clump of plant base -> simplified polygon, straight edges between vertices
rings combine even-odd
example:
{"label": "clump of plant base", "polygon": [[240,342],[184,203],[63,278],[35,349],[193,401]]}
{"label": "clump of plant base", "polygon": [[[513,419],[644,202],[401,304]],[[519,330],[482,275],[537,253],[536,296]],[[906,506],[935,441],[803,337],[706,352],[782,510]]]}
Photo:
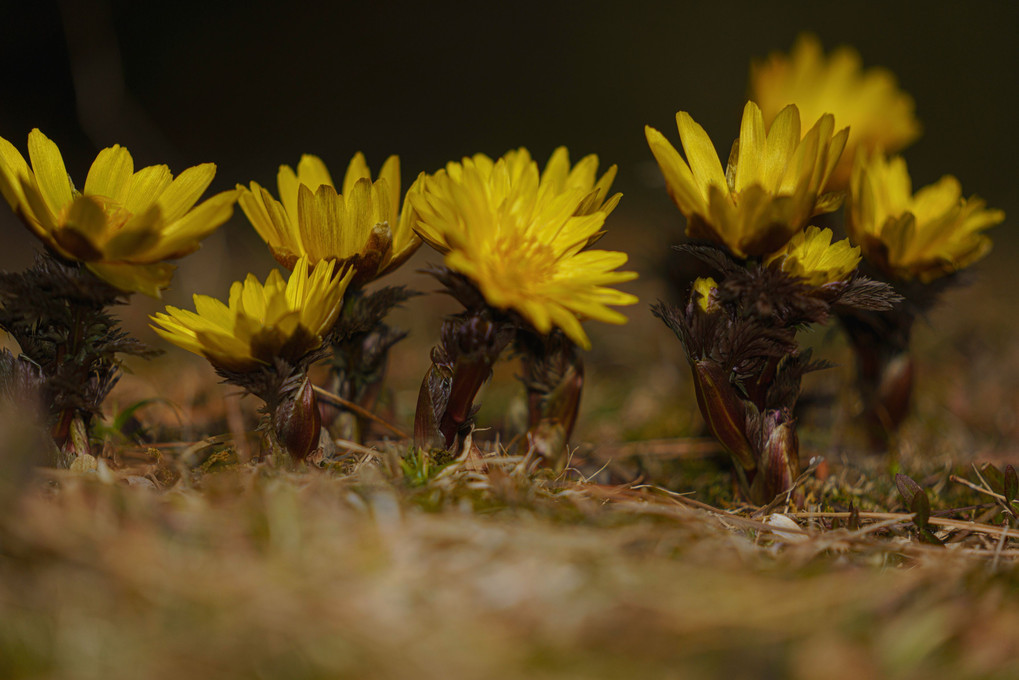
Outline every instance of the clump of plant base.
{"label": "clump of plant base", "polygon": [[801,140],[798,109],[793,105],[784,109],[766,134],[762,112],[753,102],[746,103],[740,133],[725,173],[704,130],[682,111],[676,116],[687,157],[686,161],[655,129],[647,128],[647,137],[675,203],[688,218],[688,234],[706,240],[706,245],[685,247],[720,273],[720,283],[708,278],[696,281],[688,303],[682,308],[659,303],[652,309],[680,338],[692,369],[698,404],[710,431],[733,457],[740,487],[747,498],[761,505],[790,490],[800,471],[795,409],[803,374],[827,366],[798,349],[796,331],[810,324],[824,323],[835,306],[886,311],[897,298],[890,288],[855,274],[860,252],[845,241],[832,244],[832,231],[804,224],[813,214],[833,209],[839,202],[821,192],[845,145],[846,129],[833,135],[831,115],[823,116]]}
{"label": "clump of plant base", "polygon": [[886,311],[844,310],[838,315],[857,356],[857,384],[864,403],[863,415],[874,448],[887,448],[909,411],[915,377],[914,361],[909,347],[914,320],[932,310],[944,290],[958,284],[960,273],[988,253],[992,243],[983,231],[1005,220],[1003,211],[987,209],[985,202],[975,196],[964,200],[959,182],[949,175],[913,194],[905,161],[900,157],[886,159],[882,154],[860,154],[854,167],[847,206],[847,229],[852,239],[861,245],[869,273],[893,286],[904,297],[904,303]]}
{"label": "clump of plant base", "polygon": [[913,323],[932,308],[944,290],[958,283],[958,273],[986,255],[992,245],[983,231],[1005,219],[1002,211],[986,209],[983,201],[975,197],[963,200],[959,181],[949,175],[913,194],[905,161],[901,157],[885,158],[885,154],[901,150],[921,136],[921,125],[915,116],[913,98],[898,88],[894,75],[882,68],[861,69],[861,57],[852,47],[840,47],[826,57],[815,35],[800,35],[789,56],[777,52],[751,66],[750,95],[761,106],[766,124],[772,127],[782,107],[795,103],[808,118],[830,112],[838,125],[848,126],[849,132],[844,151],[827,184],[829,189],[849,191],[844,220],[850,241],[862,249],[864,273],[892,285],[904,301],[885,311],[842,308],[836,312],[855,352],[857,362],[856,381],[863,407],[861,415],[874,450],[887,450],[909,412],[915,376],[914,361],[909,350]]}
{"label": "clump of plant base", "polygon": [[528,401],[528,446],[552,460],[559,459],[574,428],[583,384],[583,369],[577,346],[587,350],[591,344],[579,321],[585,317],[621,325],[627,318],[608,306],[634,304],[637,298],[607,286],[636,278],[636,273],[614,271],[628,260],[625,253],[588,249],[604,232],[600,229],[621,196],[608,197],[616,167],[597,179],[597,158],[589,155],[571,168],[566,148],[559,148],[541,173],[525,148],[513,151],[494,161],[482,154],[454,163],[424,179],[420,192],[410,197],[419,216],[417,231],[424,241],[444,255],[445,267],[428,270],[466,310],[444,321],[440,344],[432,351],[432,366],[422,382],[415,419],[415,444],[422,447],[456,448],[473,423],[475,397],[507,345],[522,358]]}
{"label": "clump of plant base", "polygon": [[285,452],[297,460],[303,460],[318,448],[321,430],[321,417],[315,392],[308,375],[308,367],[324,358],[323,342],[333,327],[342,307],[344,293],[353,275],[352,268],[338,274],[334,262],[322,260],[311,269],[306,256],[301,256],[286,282],[277,270],[272,271],[263,284],[250,274],[244,282],[232,284],[228,305],[208,296],[194,295],[196,312],[172,307],[152,317],[157,332],[169,341],[197,354],[205,356],[224,380],[258,397],[265,403],[263,427],[275,452]]}
{"label": "clump of plant base", "polygon": [[79,456],[90,455],[89,427],[119,375],[121,355],[151,356],[155,353],[121,330],[108,309],[125,302],[134,291],[156,296],[169,284],[175,267],[167,262],[198,249],[200,241],[230,217],[236,193],[223,192],[195,206],[215,175],[215,165],[205,164],[189,168],[174,179],[166,165],[145,167],[135,172],[131,154],[119,144],[101,151],[91,167],[82,190],[78,191],[67,174],[59,148],[37,129],[29,133],[28,146],[32,167],[12,144],[0,137],[0,192],[29,230],[44,243],[46,250],[25,273],[0,273],[0,328],[16,340],[21,352],[17,358],[5,350],[0,367],[0,380],[29,417],[36,415],[40,423],[51,431],[60,466],[68,466]]}
{"label": "clump of plant base", "polygon": [[295,171],[287,165],[280,166],[278,180],[279,201],[254,181],[249,188],[238,185],[241,207],[278,262],[291,270],[299,257],[306,257],[312,266],[323,260],[336,263],[338,270],[349,268],[353,273],[338,320],[326,339],[332,350],[328,391],[336,397],[330,404],[347,402],[332,430],[339,438],[362,442],[367,424],[363,413],[372,409],[382,388],[390,349],[407,334],[384,323],[384,319],[391,310],[417,294],[402,286],[386,286],[369,293],[364,286],[397,269],[420,247],[421,241],[413,229],[417,217],[408,197],[421,189],[422,177],[417,178],[401,201],[400,163],[396,155],[388,158],[374,182],[363,154],[358,153],[351,159],[338,192],[324,161],[313,155],[303,155]]}

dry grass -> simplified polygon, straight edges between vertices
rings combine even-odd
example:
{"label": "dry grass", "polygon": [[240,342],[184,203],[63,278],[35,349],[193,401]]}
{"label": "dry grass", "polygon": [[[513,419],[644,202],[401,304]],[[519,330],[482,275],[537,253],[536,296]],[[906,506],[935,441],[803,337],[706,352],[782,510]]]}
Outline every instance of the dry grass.
{"label": "dry grass", "polygon": [[908,514],[861,519],[860,529],[831,529],[830,520],[799,515],[800,530],[768,523],[748,510],[729,512],[655,488],[600,485],[536,470],[523,459],[496,456],[432,467],[389,448],[375,456],[353,456],[339,469],[289,472],[252,464],[184,475],[168,490],[165,463],[123,472],[45,473],[7,509],[0,560],[0,676],[92,678],[261,677],[473,678],[558,677],[1014,677],[1019,670],[1016,539],[999,540],[1001,529],[988,525],[943,531],[947,548],[917,543]]}

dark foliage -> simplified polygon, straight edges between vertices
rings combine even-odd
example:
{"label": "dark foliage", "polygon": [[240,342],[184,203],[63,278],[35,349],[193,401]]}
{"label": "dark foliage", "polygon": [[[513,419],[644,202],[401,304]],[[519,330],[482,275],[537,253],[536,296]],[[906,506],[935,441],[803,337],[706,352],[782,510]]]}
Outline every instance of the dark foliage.
{"label": "dark foliage", "polygon": [[[118,320],[108,312],[107,308],[125,302],[127,295],[95,277],[82,265],[63,262],[48,254],[38,256],[32,268],[22,273],[0,273],[0,328],[10,334],[19,344],[22,355],[17,362],[7,359],[0,363],[0,384],[21,384],[28,379],[24,362],[30,362],[35,368],[32,380],[36,384],[50,426],[72,413],[80,415],[87,423],[100,409],[102,403],[120,376],[119,354],[149,357],[159,353],[137,341],[118,327]],[[64,434],[58,426],[55,436],[59,444]]]}

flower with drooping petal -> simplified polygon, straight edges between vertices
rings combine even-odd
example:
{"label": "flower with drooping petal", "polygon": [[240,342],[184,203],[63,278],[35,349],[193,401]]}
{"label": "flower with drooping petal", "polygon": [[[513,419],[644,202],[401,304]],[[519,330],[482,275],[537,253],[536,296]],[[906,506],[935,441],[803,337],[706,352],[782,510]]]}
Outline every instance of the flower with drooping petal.
{"label": "flower with drooping petal", "polygon": [[687,235],[695,239],[704,239],[726,246],[736,257],[767,255],[780,249],[803,227],[811,216],[837,209],[841,196],[820,193],[840,157],[849,132],[845,129],[835,133],[832,115],[823,115],[801,139],[799,113],[795,105],[784,108],[766,132],[761,110],[750,100],[744,108],[739,138],[734,146],[725,172],[708,134],[685,111],[677,113],[677,122],[686,160],[660,132],[650,127],[645,128],[647,140],[665,179],[667,188],[674,202],[687,219]]}
{"label": "flower with drooping petal", "polygon": [[813,120],[828,112],[834,116],[836,125],[849,127],[849,136],[843,156],[829,181],[829,188],[843,188],[847,186],[858,147],[870,151],[880,148],[892,153],[909,145],[921,135],[921,127],[914,113],[914,102],[911,96],[899,89],[896,79],[890,71],[882,68],[861,69],[860,53],[849,47],[840,47],[826,57],[817,37],[806,33],[798,38],[789,56],[775,52],[765,60],[752,63],[750,73],[750,96],[761,108],[766,124],[770,126],[784,106],[797,104],[804,119]]}
{"label": "flower with drooping petal", "polygon": [[228,305],[206,295],[194,295],[195,312],[168,306],[165,313],[158,313],[151,317],[157,325],[152,328],[167,340],[189,351],[206,357],[216,368],[239,373],[251,371],[270,365],[275,357],[295,362],[320,346],[340,311],[345,291],[352,277],[352,271],[334,275],[335,262],[322,260],[312,268],[307,257],[298,259],[288,280],[284,280],[278,270],[273,270],[263,284],[251,273],[244,282],[232,283]]}
{"label": "flower with drooping petal", "polygon": [[854,167],[847,210],[847,230],[851,239],[860,246],[865,257],[888,275],[903,280],[918,279],[925,283],[968,266],[988,253],[992,243],[983,231],[1005,219],[1004,211],[986,208],[986,203],[977,197],[963,198],[960,182],[950,174],[914,193],[905,161],[900,157],[887,158],[881,153],[870,155],[864,153],[859,156]]}
{"label": "flower with drooping petal", "polygon": [[819,287],[826,284],[847,279],[857,267],[861,258],[860,248],[851,246],[847,238],[832,244],[833,231],[828,228],[821,229],[815,226],[808,226],[805,231],[796,234],[782,250],[767,258],[766,264],[777,262],[780,269],[793,277],[801,279],[810,285]]}
{"label": "flower with drooping petal", "polygon": [[615,167],[596,181],[597,157],[588,155],[571,169],[565,148],[556,150],[542,174],[526,149],[518,149],[494,161],[482,153],[453,163],[424,180],[421,192],[410,197],[419,215],[417,230],[423,240],[445,255],[445,266],[472,281],[492,307],[516,311],[543,335],[558,327],[575,343],[587,349],[590,343],[579,321],[586,318],[622,325],[627,318],[608,306],[636,304],[637,298],[606,286],[636,278],[636,273],[614,271],[628,260],[626,253],[585,249],[602,234],[604,219],[619,201],[619,195],[607,197]]}
{"label": "flower with drooping petal", "polygon": [[[411,256],[422,243],[413,230],[415,218],[407,197],[401,201],[400,166],[398,156],[390,156],[383,165],[378,178],[373,182],[363,154],[357,153],[350,162],[338,194],[327,167],[317,156],[302,155],[296,171],[285,165],[280,167],[277,179],[280,201],[275,200],[268,191],[253,181],[248,188],[238,185],[242,192],[239,201],[241,207],[278,262],[290,269],[300,256],[307,255],[312,264],[324,259],[336,261],[340,269],[351,265],[355,270],[353,285],[359,287],[393,270]],[[407,191],[408,196],[418,190],[421,176]]]}
{"label": "flower with drooping petal", "polygon": [[95,275],[124,292],[140,292],[156,297],[170,282],[175,266],[165,262],[198,250],[200,241],[231,217],[236,191],[222,192],[195,206],[215,175],[215,164],[208,163],[189,168],[174,178],[166,165],[145,167],[136,172],[131,154],[119,144],[102,150],[92,164],[82,190],[78,191],[68,176],[59,148],[36,128],[29,134],[28,145],[31,168],[16,147],[0,137],[0,192],[31,231],[57,255],[68,260],[81,261]]}

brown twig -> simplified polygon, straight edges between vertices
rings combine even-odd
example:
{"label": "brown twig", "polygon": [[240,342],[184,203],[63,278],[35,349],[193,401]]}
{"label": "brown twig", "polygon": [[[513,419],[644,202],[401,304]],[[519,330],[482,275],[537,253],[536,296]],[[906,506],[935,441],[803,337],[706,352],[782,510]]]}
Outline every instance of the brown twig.
{"label": "brown twig", "polygon": [[348,410],[362,417],[382,426],[397,436],[402,439],[409,439],[410,435],[371,412],[358,405],[315,385],[313,388],[316,395],[330,405]]}
{"label": "brown twig", "polygon": [[[981,524],[968,521],[944,518],[930,517],[928,523],[949,529],[964,530],[998,536],[1003,534],[1009,538],[1019,539],[1019,530],[1009,529],[1003,533],[1000,527],[987,524]],[[857,515],[862,519],[889,520],[897,520],[903,522],[910,522],[914,518],[914,513],[897,513],[861,512]],[[791,517],[808,519],[813,518],[850,518],[851,512],[791,512],[785,514]]]}

